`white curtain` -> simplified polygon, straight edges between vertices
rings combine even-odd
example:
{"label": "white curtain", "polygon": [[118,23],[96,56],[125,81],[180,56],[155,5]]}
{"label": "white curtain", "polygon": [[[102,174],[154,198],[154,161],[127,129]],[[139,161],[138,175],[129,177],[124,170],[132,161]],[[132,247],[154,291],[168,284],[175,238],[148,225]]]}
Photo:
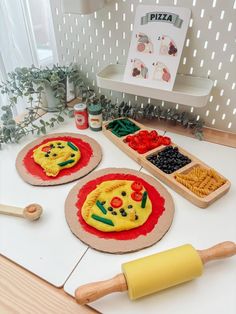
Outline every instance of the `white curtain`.
{"label": "white curtain", "polygon": [[[6,78],[5,72],[8,73],[12,71],[17,67],[31,66],[34,62],[33,61],[33,56],[27,30],[22,4],[22,0],[0,0],[0,52],[1,56],[0,63],[0,80],[5,80]],[[20,101],[17,105],[14,113],[18,114],[24,111],[25,105],[26,105],[24,101]],[[6,100],[7,102],[6,97],[0,96],[0,108]]]}

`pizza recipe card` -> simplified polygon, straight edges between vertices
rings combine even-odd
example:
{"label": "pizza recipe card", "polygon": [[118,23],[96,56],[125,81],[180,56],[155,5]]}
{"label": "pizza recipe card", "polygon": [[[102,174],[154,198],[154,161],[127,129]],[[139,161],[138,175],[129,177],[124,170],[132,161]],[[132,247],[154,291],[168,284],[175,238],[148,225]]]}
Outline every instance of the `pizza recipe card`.
{"label": "pizza recipe card", "polygon": [[187,8],[164,6],[160,6],[138,5],[136,12],[134,27],[124,77],[125,82],[159,89],[172,90],[175,80],[188,27],[191,14],[191,10]]}

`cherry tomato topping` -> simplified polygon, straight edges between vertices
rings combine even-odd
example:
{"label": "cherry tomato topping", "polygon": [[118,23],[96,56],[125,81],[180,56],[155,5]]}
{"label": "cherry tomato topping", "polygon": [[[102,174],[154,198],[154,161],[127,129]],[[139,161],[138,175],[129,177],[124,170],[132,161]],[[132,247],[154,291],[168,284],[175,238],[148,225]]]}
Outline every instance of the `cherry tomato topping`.
{"label": "cherry tomato topping", "polygon": [[43,153],[44,152],[46,152],[50,151],[51,147],[50,146],[46,146],[42,148]]}
{"label": "cherry tomato topping", "polygon": [[163,137],[162,140],[162,144],[165,145],[170,145],[171,143],[171,139],[168,137]]}
{"label": "cherry tomato topping", "polygon": [[134,182],[133,182],[131,186],[132,190],[137,191],[135,192],[140,192],[143,188],[142,184],[140,182],[136,181]]}
{"label": "cherry tomato topping", "polygon": [[113,197],[110,203],[113,208],[118,208],[122,206],[123,204],[123,202],[121,198],[117,197]]}
{"label": "cherry tomato topping", "polygon": [[137,202],[142,200],[142,193],[138,192],[134,192],[131,194],[131,198],[135,201],[137,201]]}

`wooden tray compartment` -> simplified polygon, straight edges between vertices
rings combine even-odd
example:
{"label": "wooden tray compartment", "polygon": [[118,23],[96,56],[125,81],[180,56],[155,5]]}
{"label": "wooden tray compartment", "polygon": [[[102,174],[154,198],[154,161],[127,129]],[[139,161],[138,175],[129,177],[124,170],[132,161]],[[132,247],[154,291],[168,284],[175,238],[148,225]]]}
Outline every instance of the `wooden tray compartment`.
{"label": "wooden tray compartment", "polygon": [[[143,154],[140,154],[129,146],[125,139],[127,135],[122,137],[118,137],[111,132],[107,127],[111,121],[103,123],[103,132],[105,136],[109,138],[112,142],[143,167],[160,180],[169,186],[178,193],[191,202],[195,205],[201,208],[206,208],[226,193],[227,193],[230,187],[230,182],[225,177],[193,155],[176,144],[171,141],[171,146],[178,147],[180,153],[186,156],[191,159],[191,162],[175,171],[170,174],[167,174],[149,161],[147,158],[152,155],[155,155],[159,152],[163,150],[166,146],[162,145],[147,152]],[[186,187],[175,179],[175,173],[185,173],[189,171],[195,166],[201,166],[208,169],[212,169],[222,178],[227,181],[220,187],[208,195],[204,197],[200,197],[191,191]],[[140,130],[130,135],[135,135],[141,130],[152,130],[143,125],[129,118],[125,118],[136,124],[140,129]],[[124,119],[123,117],[118,119]]]}

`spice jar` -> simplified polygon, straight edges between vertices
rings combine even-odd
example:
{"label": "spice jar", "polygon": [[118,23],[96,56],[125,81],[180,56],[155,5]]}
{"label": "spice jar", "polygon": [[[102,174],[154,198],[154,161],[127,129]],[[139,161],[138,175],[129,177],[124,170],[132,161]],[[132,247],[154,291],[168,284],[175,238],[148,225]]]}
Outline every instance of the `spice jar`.
{"label": "spice jar", "polygon": [[86,104],[82,103],[79,103],[74,106],[74,112],[76,127],[79,129],[84,129],[88,128],[88,115],[87,108]]}
{"label": "spice jar", "polygon": [[101,104],[97,104],[99,103],[95,104],[90,104],[88,108],[89,116],[89,125],[90,129],[94,131],[98,131],[102,130],[102,109]]}

